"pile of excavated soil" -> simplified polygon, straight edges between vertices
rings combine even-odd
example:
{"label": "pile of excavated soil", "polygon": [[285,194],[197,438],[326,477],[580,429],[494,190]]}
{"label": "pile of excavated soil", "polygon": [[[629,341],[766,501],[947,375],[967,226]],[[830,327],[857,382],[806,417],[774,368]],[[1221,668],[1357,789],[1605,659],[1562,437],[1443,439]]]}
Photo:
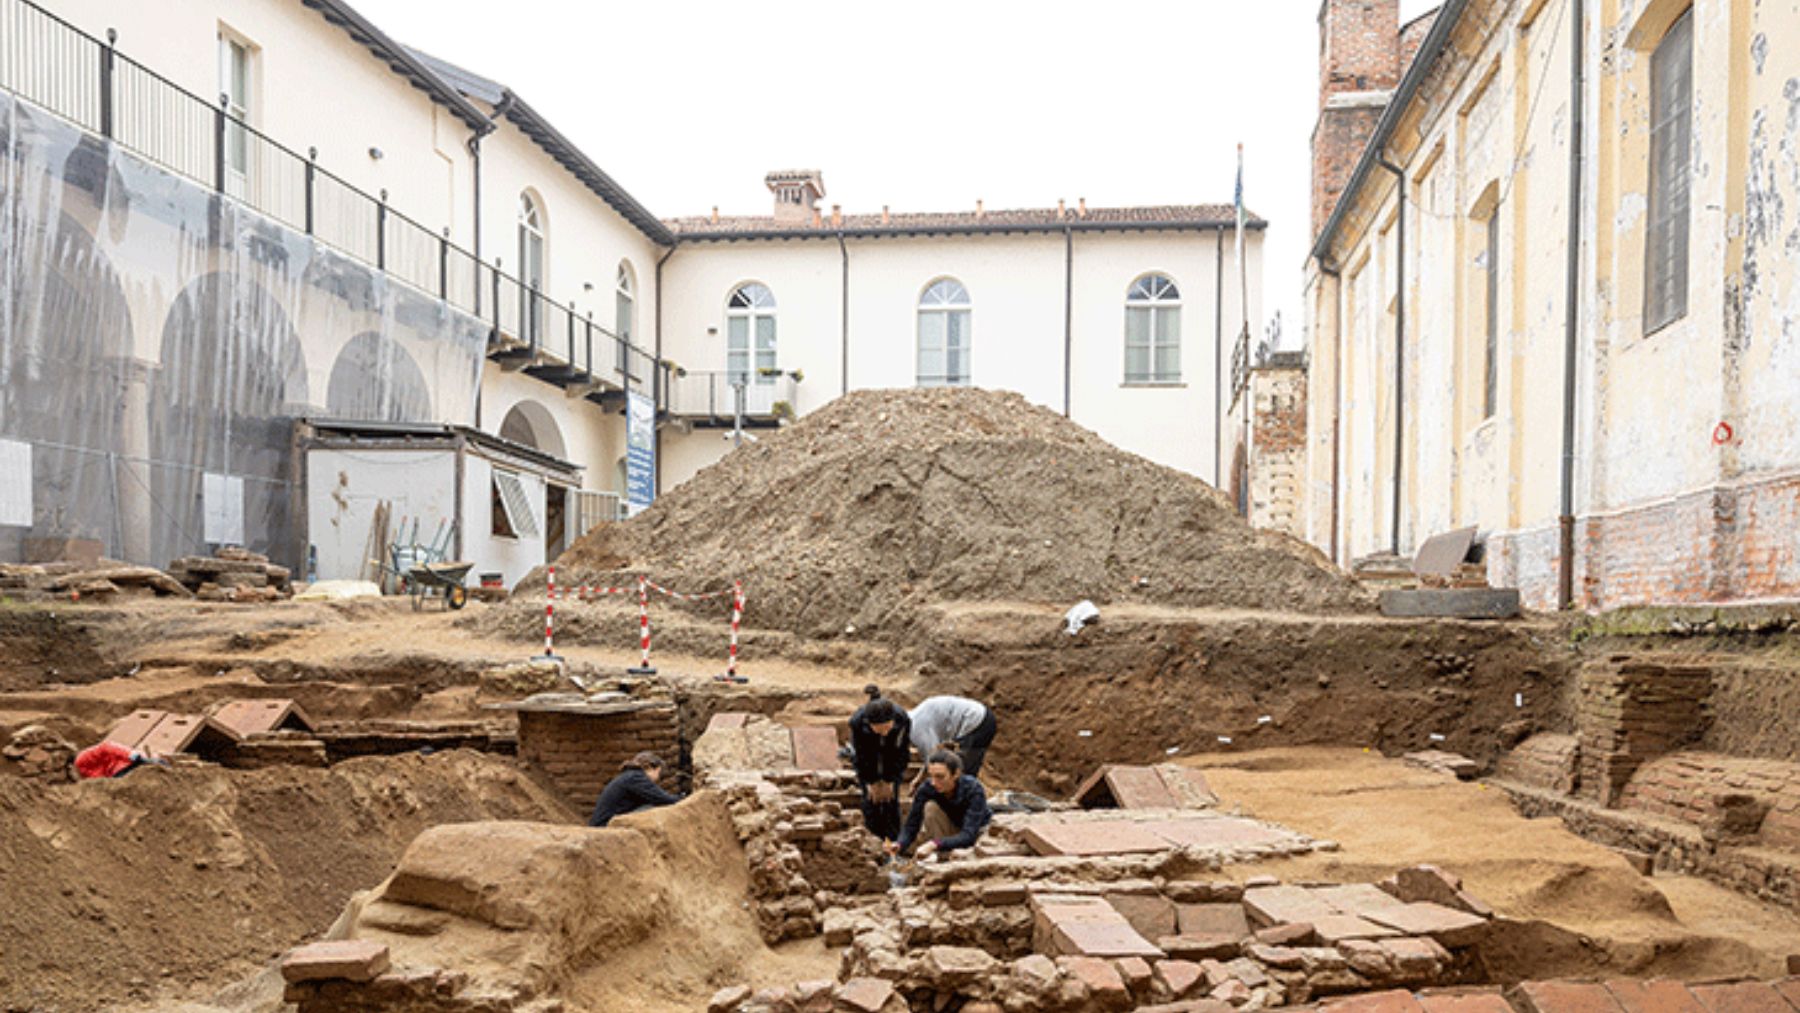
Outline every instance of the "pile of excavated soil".
{"label": "pile of excavated soil", "polygon": [[[965,389],[852,392],[790,426],[736,450],[625,523],[603,526],[577,542],[557,562],[559,584],[627,582],[640,572],[679,590],[718,589],[739,578],[747,588],[747,624],[820,637],[853,630],[894,639],[908,631],[921,605],[948,600],[1008,600],[1073,604],[1079,600],[1340,613],[1365,606],[1366,595],[1313,549],[1287,536],[1250,529],[1221,494],[1199,479],[1117,449],[1087,430],[1014,394]],[[542,588],[542,576],[535,573],[525,587]]]}
{"label": "pile of excavated soil", "polygon": [[189,998],[253,972],[287,948],[327,930],[353,893],[385,878],[406,846],[425,828],[442,823],[494,819],[571,820],[563,805],[504,761],[470,751],[348,761],[325,770],[283,767],[243,773],[205,766],[139,770],[122,778],[56,786],[0,777],[0,887],[7,929],[0,951],[0,1008],[67,1011],[115,1008],[129,1000]]}

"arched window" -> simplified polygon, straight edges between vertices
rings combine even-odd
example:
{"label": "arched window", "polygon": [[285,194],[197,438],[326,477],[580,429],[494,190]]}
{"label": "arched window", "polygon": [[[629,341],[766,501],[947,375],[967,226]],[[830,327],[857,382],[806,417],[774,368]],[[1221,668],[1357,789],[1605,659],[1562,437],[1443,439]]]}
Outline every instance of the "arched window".
{"label": "arched window", "polygon": [[[542,293],[545,287],[546,248],[543,211],[530,192],[521,192],[518,214],[519,262],[519,278],[531,292]],[[537,339],[541,319],[536,299],[531,299],[524,316],[529,333],[522,336],[530,340]]]}
{"label": "arched window", "polygon": [[917,382],[919,386],[966,386],[970,380],[971,305],[967,289],[954,278],[942,278],[929,285],[922,294],[918,308],[917,339]]}
{"label": "arched window", "polygon": [[1126,297],[1125,357],[1124,382],[1129,383],[1171,383],[1180,382],[1180,294],[1172,280],[1162,274],[1148,274],[1132,282]]}
{"label": "arched window", "polygon": [[736,382],[748,375],[758,384],[773,384],[777,367],[776,346],[776,302],[769,288],[759,283],[752,282],[741,285],[733,291],[728,301],[728,326],[727,371],[730,382]]}

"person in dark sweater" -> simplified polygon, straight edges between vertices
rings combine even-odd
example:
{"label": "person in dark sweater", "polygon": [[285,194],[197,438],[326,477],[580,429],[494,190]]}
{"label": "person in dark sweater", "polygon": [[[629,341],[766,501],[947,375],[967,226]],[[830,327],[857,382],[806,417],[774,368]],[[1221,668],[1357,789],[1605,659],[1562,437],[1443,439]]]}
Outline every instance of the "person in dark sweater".
{"label": "person in dark sweater", "polygon": [[932,854],[972,848],[993,817],[984,790],[978,778],[963,773],[961,758],[954,752],[940,749],[928,758],[926,783],[914,793],[911,810],[898,840],[885,845],[889,854],[911,854],[922,833],[925,839],[917,844],[916,857],[923,858]]}
{"label": "person in dark sweater", "polygon": [[864,688],[870,701],[857,710],[850,720],[850,739],[861,796],[861,808],[865,827],[884,842],[897,840],[901,826],[899,791],[909,759],[910,718],[905,710],[882,696],[878,686],[870,685]]}
{"label": "person in dark sweater", "polygon": [[683,797],[664,790],[657,784],[665,766],[660,756],[651,752],[640,752],[622,766],[621,772],[602,790],[588,823],[589,827],[605,827],[615,816],[673,804],[680,801]]}

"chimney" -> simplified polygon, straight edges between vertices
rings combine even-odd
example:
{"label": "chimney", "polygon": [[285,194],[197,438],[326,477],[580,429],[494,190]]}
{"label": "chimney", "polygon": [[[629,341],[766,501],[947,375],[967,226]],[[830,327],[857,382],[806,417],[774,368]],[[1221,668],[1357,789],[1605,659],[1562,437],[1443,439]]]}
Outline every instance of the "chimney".
{"label": "chimney", "polygon": [[819,215],[818,202],[826,193],[820,170],[775,170],[765,175],[765,184],[774,196],[774,218],[779,222],[804,222],[810,218],[817,219]]}
{"label": "chimney", "polygon": [[889,205],[883,205],[881,215],[881,223],[884,227],[890,224],[890,220]]}
{"label": "chimney", "polygon": [[816,229],[822,227],[822,211],[815,206],[811,212],[811,226]]}
{"label": "chimney", "polygon": [[711,211],[711,220],[712,224],[718,225],[720,218],[718,205],[713,205]]}
{"label": "chimney", "polygon": [[1066,208],[1064,199],[1059,197],[1057,203],[1056,217],[1059,221],[1065,217]]}
{"label": "chimney", "polygon": [[1329,218],[1402,74],[1402,43],[1399,21],[1399,0],[1324,0],[1319,14],[1320,46],[1319,119],[1313,134],[1312,198],[1312,234],[1316,236]]}
{"label": "chimney", "polygon": [[1082,218],[1087,218],[1088,210],[1085,197],[1078,198],[1078,216]]}
{"label": "chimney", "polygon": [[832,225],[834,229],[841,228],[843,223],[841,205],[837,204],[832,204]]}
{"label": "chimney", "polygon": [[984,217],[984,204],[982,199],[978,198],[975,203],[975,214],[977,219]]}

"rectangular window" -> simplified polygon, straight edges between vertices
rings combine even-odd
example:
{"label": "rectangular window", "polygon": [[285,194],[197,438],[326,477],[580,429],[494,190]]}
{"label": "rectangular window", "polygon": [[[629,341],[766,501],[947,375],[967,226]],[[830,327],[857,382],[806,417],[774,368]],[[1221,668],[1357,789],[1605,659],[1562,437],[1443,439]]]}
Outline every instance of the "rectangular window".
{"label": "rectangular window", "polygon": [[491,494],[491,533],[496,536],[520,538],[533,538],[538,536],[539,530],[520,476],[516,473],[495,468],[492,473]]}
{"label": "rectangular window", "polygon": [[242,477],[204,472],[202,488],[203,524],[203,540],[213,544],[244,545],[244,481]]}
{"label": "rectangular window", "polygon": [[251,52],[249,46],[238,40],[220,33],[219,38],[219,96],[229,121],[226,126],[224,159],[227,172],[227,187],[241,197],[249,171],[250,151],[249,135],[244,126],[249,120],[251,73]]}
{"label": "rectangular window", "polygon": [[919,333],[917,367],[918,382],[920,386],[934,386],[943,384],[946,370],[946,337],[947,315],[942,312],[919,313]]}
{"label": "rectangular window", "polygon": [[1173,383],[1180,381],[1180,355],[1179,310],[1174,307],[1128,306],[1126,312],[1126,350],[1125,383]]}
{"label": "rectangular window", "polygon": [[747,380],[750,367],[749,342],[749,317],[735,316],[728,319],[727,375],[729,383],[738,383]]}
{"label": "rectangular window", "polygon": [[757,316],[755,320],[756,344],[756,383],[764,385],[774,385],[776,378],[775,373],[777,369],[776,354],[776,319],[772,316]]}
{"label": "rectangular window", "polygon": [[1691,150],[1692,70],[1692,10],[1675,22],[1651,55],[1650,69],[1649,199],[1646,234],[1644,330],[1647,335],[1685,316],[1687,308],[1688,254]]}
{"label": "rectangular window", "polygon": [[944,381],[947,385],[966,385],[970,380],[969,368],[970,330],[971,312],[965,310],[946,312],[946,335]]}
{"label": "rectangular window", "polygon": [[1497,408],[1498,308],[1499,304],[1499,215],[1497,206],[1486,222],[1485,272],[1486,276],[1486,306],[1483,401],[1483,419],[1493,417]]}

